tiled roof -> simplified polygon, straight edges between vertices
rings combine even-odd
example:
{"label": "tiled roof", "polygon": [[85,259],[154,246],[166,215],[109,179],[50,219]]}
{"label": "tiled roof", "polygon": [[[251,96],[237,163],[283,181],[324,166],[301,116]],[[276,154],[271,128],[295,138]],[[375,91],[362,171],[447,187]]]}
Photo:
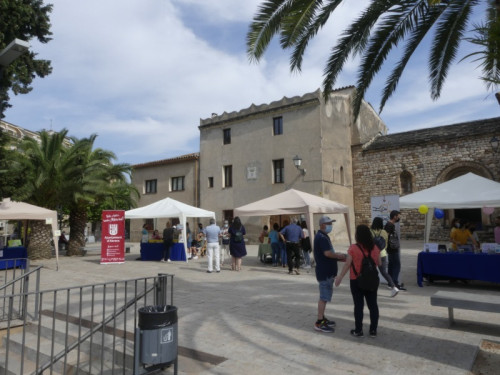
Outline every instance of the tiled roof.
{"label": "tiled roof", "polygon": [[366,144],[363,148],[367,151],[402,147],[402,146],[423,144],[430,142],[449,141],[450,139],[469,138],[475,136],[489,134],[500,136],[500,117],[487,119],[478,120],[456,124],[411,131],[378,136],[373,141]]}
{"label": "tiled roof", "polygon": [[[200,119],[200,129],[233,121],[242,119],[256,114],[276,111],[295,106],[317,103],[321,100],[322,94],[321,89],[316,90],[316,91],[299,96],[295,96],[290,98],[284,97],[280,100],[272,102],[268,104],[263,104],[257,105],[253,104],[247,108],[238,111],[234,111],[229,113],[225,112],[222,115],[212,114],[212,117],[204,119]],[[333,94],[346,90],[352,91],[355,86],[348,86],[336,89],[331,92]]]}
{"label": "tiled roof", "polygon": [[133,168],[136,169],[148,167],[164,165],[193,160],[198,160],[200,155],[199,153],[192,153],[190,154],[182,155],[177,157],[166,159],[155,161],[144,163],[133,165]]}

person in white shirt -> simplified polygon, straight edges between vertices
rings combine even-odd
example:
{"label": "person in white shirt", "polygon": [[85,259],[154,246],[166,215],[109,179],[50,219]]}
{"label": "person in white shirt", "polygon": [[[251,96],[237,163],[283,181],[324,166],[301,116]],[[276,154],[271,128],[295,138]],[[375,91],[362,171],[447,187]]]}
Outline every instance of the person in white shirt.
{"label": "person in white shirt", "polygon": [[204,232],[206,239],[207,244],[207,248],[208,268],[207,273],[213,273],[213,266],[214,254],[215,256],[215,261],[216,273],[220,272],[220,256],[219,245],[220,227],[215,224],[215,219],[211,218],[210,221],[210,225],[205,228]]}

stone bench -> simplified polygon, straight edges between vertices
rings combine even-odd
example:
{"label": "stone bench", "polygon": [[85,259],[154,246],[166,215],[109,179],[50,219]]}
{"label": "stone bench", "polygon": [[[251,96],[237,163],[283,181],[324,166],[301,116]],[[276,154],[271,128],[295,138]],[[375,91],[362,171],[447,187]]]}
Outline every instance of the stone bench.
{"label": "stone bench", "polygon": [[436,306],[447,307],[449,315],[449,324],[451,327],[454,323],[453,308],[486,312],[500,313],[500,296],[494,295],[487,295],[458,292],[439,291],[431,296],[431,305]]}

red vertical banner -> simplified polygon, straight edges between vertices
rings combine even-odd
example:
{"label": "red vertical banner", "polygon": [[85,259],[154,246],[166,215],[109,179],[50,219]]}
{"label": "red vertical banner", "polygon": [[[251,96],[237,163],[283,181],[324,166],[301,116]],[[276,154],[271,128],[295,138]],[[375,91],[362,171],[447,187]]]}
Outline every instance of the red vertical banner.
{"label": "red vertical banner", "polygon": [[101,264],[121,263],[125,263],[125,211],[121,210],[106,210],[102,212],[102,221],[101,244]]}

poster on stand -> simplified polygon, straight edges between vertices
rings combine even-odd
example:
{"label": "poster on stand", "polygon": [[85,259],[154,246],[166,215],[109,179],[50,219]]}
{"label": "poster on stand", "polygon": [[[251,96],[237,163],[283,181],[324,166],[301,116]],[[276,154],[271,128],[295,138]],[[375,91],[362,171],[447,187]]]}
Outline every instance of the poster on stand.
{"label": "poster on stand", "polygon": [[101,247],[101,264],[119,264],[125,262],[125,210],[104,210],[102,213],[102,224]]}
{"label": "poster on stand", "polygon": [[380,217],[384,220],[384,226],[389,219],[390,213],[393,210],[399,210],[399,195],[385,195],[381,196],[371,196],[371,218],[372,222],[375,217]]}

